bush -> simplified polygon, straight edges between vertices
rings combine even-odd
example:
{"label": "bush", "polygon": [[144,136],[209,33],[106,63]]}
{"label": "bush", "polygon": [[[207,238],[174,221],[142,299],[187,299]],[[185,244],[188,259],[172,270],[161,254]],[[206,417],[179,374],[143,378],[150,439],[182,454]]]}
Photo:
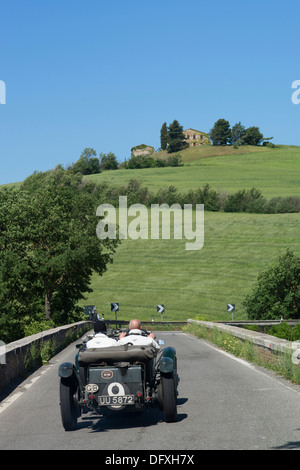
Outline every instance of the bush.
{"label": "bush", "polygon": [[244,303],[248,316],[248,318],[257,320],[274,319],[279,319],[282,317],[286,319],[293,318],[300,318],[300,258],[296,257],[293,253],[287,250],[286,254],[280,258],[277,264],[272,265],[267,269],[259,274],[255,285],[250,295],[246,296]]}
{"label": "bush", "polygon": [[176,155],[169,156],[167,159],[167,163],[166,166],[172,167],[176,167],[183,166],[182,157],[180,154],[176,154]]}
{"label": "bush", "polygon": [[151,204],[167,204],[170,206],[174,204],[179,204],[182,199],[182,197],[175,187],[172,185],[168,186],[170,187],[164,188],[160,188],[156,194],[152,196],[151,200]]}
{"label": "bush", "polygon": [[129,169],[140,169],[153,167],[155,166],[155,162],[153,158],[154,157],[148,156],[138,155],[136,156],[132,156],[128,162],[127,163],[126,168]]}
{"label": "bush", "polygon": [[157,158],[156,160],[155,158],[155,166],[158,167],[166,167],[167,165],[167,161],[162,159]]}
{"label": "bush", "polygon": [[285,322],[283,322],[278,325],[273,325],[267,328],[267,334],[272,336],[290,341],[294,340],[293,339],[292,328]]}
{"label": "bush", "polygon": [[228,195],[225,201],[224,206],[224,212],[238,212],[261,213],[265,213],[266,201],[262,195],[261,191],[254,188],[250,190],[241,190],[231,195]]}
{"label": "bush", "polygon": [[272,198],[271,200],[267,202],[265,210],[266,213],[270,213],[274,214],[281,213],[296,213],[300,212],[300,197],[296,196],[292,197],[287,197],[283,198],[279,197]]}
{"label": "bush", "polygon": [[182,157],[179,153],[175,155],[172,155],[167,158],[167,160],[159,159],[161,158],[156,158],[156,159],[151,156],[144,156],[142,155],[132,156],[130,160],[123,166],[127,169],[138,169],[158,167],[176,167],[183,166]]}
{"label": "bush", "polygon": [[220,210],[220,200],[219,195],[216,191],[212,190],[208,184],[207,184],[202,187],[204,188],[199,188],[195,190],[190,190],[186,196],[184,196],[184,202],[188,204],[192,204],[194,206],[197,204],[204,204],[205,210],[212,211],[216,211]]}
{"label": "bush", "polygon": [[31,320],[24,328],[24,335],[25,337],[30,336],[55,327],[54,323],[46,320],[39,320],[41,321],[35,320]]}

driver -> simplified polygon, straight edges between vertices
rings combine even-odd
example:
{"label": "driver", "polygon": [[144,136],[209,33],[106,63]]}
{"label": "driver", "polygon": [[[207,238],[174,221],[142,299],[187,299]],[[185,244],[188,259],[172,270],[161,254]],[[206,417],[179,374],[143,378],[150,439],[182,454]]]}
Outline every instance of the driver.
{"label": "driver", "polygon": [[160,347],[154,338],[156,338],[152,332],[146,335],[142,334],[146,332],[142,328],[141,322],[137,319],[132,319],[129,324],[129,332],[120,332],[118,344],[123,345],[128,343],[132,343],[133,345],[142,346],[147,345],[152,346],[158,351]]}
{"label": "driver", "polygon": [[118,342],[114,339],[113,338],[109,338],[106,334],[106,325],[104,321],[102,320],[96,320],[94,324],[94,332],[95,334],[93,339],[89,340],[86,344],[86,348],[88,349],[93,348],[97,348],[113,346],[118,346]]}

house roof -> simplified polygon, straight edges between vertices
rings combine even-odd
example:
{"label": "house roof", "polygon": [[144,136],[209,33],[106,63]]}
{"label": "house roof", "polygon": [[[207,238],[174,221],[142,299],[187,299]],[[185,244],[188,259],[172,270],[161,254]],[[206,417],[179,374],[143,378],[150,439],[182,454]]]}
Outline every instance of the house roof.
{"label": "house roof", "polygon": [[196,132],[201,134],[208,135],[208,134],[202,131],[197,130],[192,128],[189,128],[185,130],[182,132],[191,131]]}

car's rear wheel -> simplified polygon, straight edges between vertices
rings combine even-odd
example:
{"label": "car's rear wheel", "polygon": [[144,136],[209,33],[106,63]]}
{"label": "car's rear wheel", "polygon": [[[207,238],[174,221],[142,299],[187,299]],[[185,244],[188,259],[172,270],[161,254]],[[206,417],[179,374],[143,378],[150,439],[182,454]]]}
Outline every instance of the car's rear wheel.
{"label": "car's rear wheel", "polygon": [[177,401],[176,394],[174,377],[173,373],[167,375],[163,375],[161,378],[162,391],[163,399],[162,398],[163,404],[163,408],[164,418],[166,422],[175,422],[177,419]]}
{"label": "car's rear wheel", "polygon": [[71,431],[76,429],[77,424],[78,410],[78,406],[76,398],[77,391],[77,387],[74,383],[67,379],[61,378],[60,385],[60,405],[62,422],[63,426],[66,431]]}

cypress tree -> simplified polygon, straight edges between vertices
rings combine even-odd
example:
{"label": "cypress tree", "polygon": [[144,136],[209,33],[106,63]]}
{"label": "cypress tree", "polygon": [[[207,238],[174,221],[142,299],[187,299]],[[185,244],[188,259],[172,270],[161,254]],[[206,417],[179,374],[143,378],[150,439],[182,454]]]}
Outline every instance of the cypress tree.
{"label": "cypress tree", "polygon": [[164,122],[161,128],[160,135],[161,148],[162,150],[166,150],[167,149],[168,141],[168,135],[167,124],[168,123]]}
{"label": "cypress tree", "polygon": [[184,149],[188,146],[187,145],[185,141],[185,137],[183,133],[183,128],[176,119],[170,125],[168,131],[168,153],[178,152],[179,151]]}

